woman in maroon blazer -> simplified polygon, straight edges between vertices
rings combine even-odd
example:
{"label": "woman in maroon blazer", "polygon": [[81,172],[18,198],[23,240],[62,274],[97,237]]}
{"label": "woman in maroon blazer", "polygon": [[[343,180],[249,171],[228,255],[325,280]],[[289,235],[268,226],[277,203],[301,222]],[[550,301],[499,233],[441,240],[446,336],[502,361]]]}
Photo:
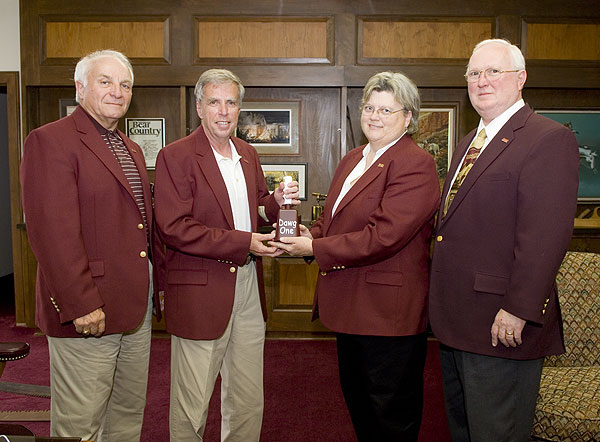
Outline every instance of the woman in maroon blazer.
{"label": "woman in maroon blazer", "polygon": [[368,141],[367,145],[350,151],[341,161],[332,180],[323,214],[309,231],[304,227],[301,238],[284,238],[276,245],[294,256],[313,256],[320,269],[313,310],[327,327],[337,332],[339,372],[343,392],[359,441],[417,441],[422,412],[423,372],[426,353],[426,299],[428,288],[429,247],[434,216],[440,200],[439,185],[434,161],[430,154],[418,147],[408,134],[416,132],[420,101],[418,90],[412,81],[400,73],[382,72],[371,77],[362,92],[361,127]]}

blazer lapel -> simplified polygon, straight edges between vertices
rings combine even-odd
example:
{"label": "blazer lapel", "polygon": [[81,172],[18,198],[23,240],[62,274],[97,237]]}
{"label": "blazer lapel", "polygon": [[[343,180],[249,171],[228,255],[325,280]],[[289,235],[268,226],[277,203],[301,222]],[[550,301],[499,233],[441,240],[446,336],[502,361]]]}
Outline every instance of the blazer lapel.
{"label": "blazer lapel", "polygon": [[451,162],[444,184],[442,192],[441,210],[443,210],[444,205],[447,194],[448,194],[451,182],[458,168],[462,162],[462,160],[475,134],[476,129],[465,136],[463,140],[458,144],[453,153]]}
{"label": "blazer lapel", "polygon": [[341,213],[345,206],[361,192],[384,170],[385,164],[385,154],[374,162],[364,174],[359,178],[342,199],[336,209],[336,213],[331,217],[334,218]]}
{"label": "blazer lapel", "polygon": [[[510,118],[507,122],[485,148],[476,161],[461,185],[444,219],[444,221],[450,217],[480,177],[485,171],[511,143],[515,137],[515,131],[521,128],[532,113],[531,108],[526,105]],[[444,195],[447,194],[446,185],[444,187]],[[470,145],[470,140],[467,145]]]}
{"label": "blazer lapel", "polygon": [[[370,183],[374,181],[385,169],[388,163],[388,158],[392,149],[401,149],[406,141],[410,139],[402,137],[396,144],[392,146],[383,154],[379,158],[375,159],[373,163],[369,168],[356,182],[342,199],[336,209],[335,214],[331,215],[331,210],[341,191],[343,185],[347,177],[360,161],[363,156],[357,152],[356,157],[345,166],[343,173],[339,174],[339,179],[335,184],[332,202],[331,209],[327,210],[324,226],[324,235],[326,234],[329,227],[334,218],[339,215],[350,202],[368,187]],[[363,153],[360,147],[358,152]]]}
{"label": "blazer lapel", "polygon": [[229,225],[230,229],[235,229],[233,215],[226,186],[208,140],[201,126],[195,131],[196,159],[212,190],[218,202]]}
{"label": "blazer lapel", "polygon": [[[340,194],[346,178],[358,163],[363,156],[357,153],[355,158],[350,158],[346,161],[344,163],[343,169],[334,175],[334,178],[330,186],[327,197],[324,210],[323,232],[323,236],[325,236],[332,220],[332,209]],[[354,151],[362,151],[363,145],[362,148],[357,148],[347,154],[348,155],[352,155]],[[337,212],[339,211],[339,206]]]}
{"label": "blazer lapel", "polygon": [[131,197],[135,201],[131,188],[124,174],[121,166],[118,161],[92,123],[89,118],[81,108],[78,106],[72,115],[74,119],[77,129],[80,134],[80,138],[84,145],[94,153],[110,172],[114,175],[117,180],[127,191]]}

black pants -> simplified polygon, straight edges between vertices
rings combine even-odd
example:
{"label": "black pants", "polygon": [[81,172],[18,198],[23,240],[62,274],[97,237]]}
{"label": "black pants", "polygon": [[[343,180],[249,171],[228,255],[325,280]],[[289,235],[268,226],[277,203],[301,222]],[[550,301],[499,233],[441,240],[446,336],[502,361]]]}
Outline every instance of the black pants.
{"label": "black pants", "polygon": [[535,411],[544,358],[532,360],[514,360],[465,352],[442,345],[440,349],[445,401],[452,442],[529,442]]}
{"label": "black pants", "polygon": [[420,335],[395,337],[337,334],[338,361],[341,386],[359,442],[417,442],[421,422],[423,403],[423,374],[427,348],[426,333]]}

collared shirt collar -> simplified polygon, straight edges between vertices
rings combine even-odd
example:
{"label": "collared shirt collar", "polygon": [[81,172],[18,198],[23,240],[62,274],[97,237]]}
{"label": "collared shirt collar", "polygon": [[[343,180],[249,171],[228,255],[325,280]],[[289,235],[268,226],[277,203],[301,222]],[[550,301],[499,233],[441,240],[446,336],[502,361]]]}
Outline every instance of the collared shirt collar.
{"label": "collared shirt collar", "polygon": [[501,114],[494,119],[486,126],[484,125],[482,120],[480,119],[479,125],[476,133],[480,133],[481,129],[485,128],[486,134],[486,144],[495,137],[500,130],[513,115],[525,105],[524,100],[520,99],[511,106]]}
{"label": "collared shirt collar", "polygon": [[[239,161],[242,158],[237,151],[234,144],[230,138],[229,143],[231,150],[232,156],[231,160],[235,163]],[[224,156],[219,153],[211,146],[211,150],[212,149],[215,156],[216,161],[219,162],[223,160],[230,160],[230,159]]]}
{"label": "collared shirt collar", "polygon": [[100,134],[102,135],[106,134],[110,132],[116,134],[117,134],[117,130],[111,131],[107,129],[103,126],[92,116],[79,104],[79,106],[84,113],[91,121]]}
{"label": "collared shirt collar", "polygon": [[[391,147],[397,143],[406,133],[406,131],[404,131],[401,135],[401,136],[382,148],[378,149],[375,154],[373,161],[377,159]],[[367,155],[371,147],[369,142],[363,149],[362,154],[364,159]]]}

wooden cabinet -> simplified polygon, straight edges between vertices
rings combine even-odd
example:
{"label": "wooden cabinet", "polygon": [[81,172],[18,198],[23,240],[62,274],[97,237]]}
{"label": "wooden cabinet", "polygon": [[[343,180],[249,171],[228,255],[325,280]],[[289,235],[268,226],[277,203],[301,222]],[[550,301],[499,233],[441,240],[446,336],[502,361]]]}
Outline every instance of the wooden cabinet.
{"label": "wooden cabinet", "polygon": [[263,258],[263,265],[268,316],[267,327],[268,336],[291,336],[300,337],[310,335],[331,333],[322,324],[320,320],[312,321],[312,309],[318,273],[318,266],[315,261],[309,265],[301,258],[285,256],[276,258]]}

